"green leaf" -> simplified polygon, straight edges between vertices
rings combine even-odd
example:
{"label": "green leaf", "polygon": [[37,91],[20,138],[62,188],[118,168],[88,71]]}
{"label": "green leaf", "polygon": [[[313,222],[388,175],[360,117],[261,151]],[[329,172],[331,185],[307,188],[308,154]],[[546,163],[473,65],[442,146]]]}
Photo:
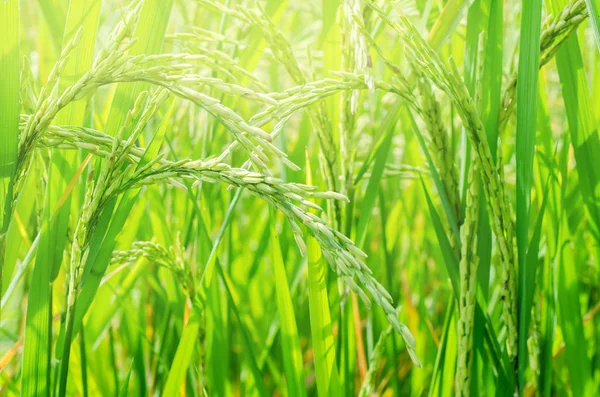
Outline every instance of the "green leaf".
{"label": "green leaf", "polygon": [[361,214],[357,228],[356,239],[358,247],[363,247],[366,236],[366,230],[374,208],[388,156],[391,151],[392,143],[392,139],[394,135],[395,127],[395,121],[398,116],[398,112],[396,108],[392,108],[382,123],[382,129],[385,128],[385,134],[383,138],[382,143],[377,150],[375,154],[375,163],[372,169],[366,191],[361,204]]}
{"label": "green leaf", "polygon": [[434,397],[436,389],[439,390],[438,396],[443,394],[444,390],[453,390],[453,383],[444,387],[444,363],[451,361],[446,359],[446,353],[448,349],[448,344],[449,336],[455,324],[452,320],[455,312],[455,300],[453,298],[448,302],[441,336],[440,344],[437,352],[430,383],[430,387],[428,397]]}
{"label": "green leaf", "polygon": [[482,93],[482,118],[486,129],[487,139],[493,159],[496,161],[497,157],[498,133],[498,122],[501,103],[503,68],[503,43],[504,39],[503,12],[503,0],[491,0],[490,11],[489,24],[487,28],[487,38],[483,74]]}
{"label": "green leaf", "polygon": [[14,213],[11,217],[11,221],[6,232],[5,245],[12,248],[5,251],[4,262],[4,268],[2,269],[3,279],[3,284],[0,290],[4,292],[11,281],[10,277],[12,276],[17,262],[21,257],[21,248],[26,247],[29,242],[26,235],[21,231],[21,225],[28,225],[34,213],[36,183],[39,176],[38,172],[30,172],[25,176],[26,180],[21,193],[14,208]]}
{"label": "green leaf", "polygon": [[50,32],[51,38],[57,54],[60,53],[67,13],[67,3],[60,0],[39,0],[39,5],[44,16]]}
{"label": "green leaf", "polygon": [[14,0],[0,2],[0,34],[2,38],[0,45],[0,98],[0,150],[0,297],[2,293],[2,280],[6,242],[6,234],[12,214],[13,189],[18,153],[18,143],[20,108],[19,95],[20,91],[19,48],[19,0]]}
{"label": "green leaf", "polygon": [[454,32],[457,26],[460,22],[464,14],[474,1],[475,0],[449,0],[445,5],[429,34],[428,39],[429,45],[435,50],[439,50],[445,39],[453,32]]}
{"label": "green leaf", "polygon": [[421,177],[421,182],[434,228],[443,256],[446,267],[453,289],[455,296],[458,297],[458,292],[460,287],[459,272],[459,261],[451,246],[450,242],[445,231],[440,217],[432,201],[425,184]]}
{"label": "green leaf", "polygon": [[598,2],[597,0],[585,0],[590,18],[591,24],[593,29],[594,35],[599,51],[600,51],[600,16]]}
{"label": "green leaf", "polygon": [[132,370],[134,363],[133,361],[132,361],[127,372],[124,382],[118,394],[118,397],[126,397],[129,395],[128,392],[128,388]]}
{"label": "green leaf", "polygon": [[[245,350],[248,356],[251,371],[253,375],[256,388],[260,396],[264,396],[268,395],[266,386],[264,382],[263,375],[258,366],[256,356],[253,349],[254,344],[245,324],[241,316],[231,288],[231,284],[224,272],[221,265],[217,263],[216,267],[220,276],[226,291],[231,307],[238,322],[243,339]],[[217,281],[217,277],[213,280]],[[224,379],[220,379],[221,383]]]}
{"label": "green leaf", "polygon": [[[596,239],[600,239],[600,171],[594,159],[600,158],[600,143],[597,122],[594,118],[592,103],[581,51],[577,36],[573,35],[558,51],[555,56],[562,89],[562,93],[567,114],[568,124],[578,172],[580,189],[591,223]],[[567,0],[547,0],[551,13],[558,13],[567,4]]]}
{"label": "green leaf", "polygon": [[[342,391],[339,379],[339,374],[335,354],[336,350],[334,341],[327,289],[327,268],[324,262],[319,244],[313,236],[307,236],[309,304],[310,321],[317,389],[320,396],[339,395]],[[306,170],[308,177],[307,181],[310,185],[312,177],[308,160]]]}
{"label": "green leaf", "polygon": [[16,168],[18,150],[17,145],[20,107],[19,102],[20,78],[19,61],[19,9],[17,0],[3,1],[0,5],[0,31],[3,38],[0,44],[0,65],[2,72],[0,76],[0,115],[0,138],[2,142],[0,149],[0,233],[4,233],[8,226],[8,221],[11,212],[12,194],[12,185]]}
{"label": "green leaf", "polygon": [[[516,169],[517,176],[516,183],[517,187],[516,208],[516,233],[518,250],[519,288],[521,293],[526,292],[525,287],[530,285],[533,280],[528,280],[529,276],[535,275],[535,263],[529,263],[526,256],[529,239],[529,225],[531,192],[533,177],[533,162],[535,150],[537,111],[539,65],[542,0],[523,1],[521,21],[517,97]],[[527,343],[529,310],[520,305],[519,338],[519,358],[518,365],[520,394],[524,392],[525,382],[525,368],[527,364]],[[527,302],[524,296],[519,296],[521,303]]]}
{"label": "green leaf", "polygon": [[200,327],[199,318],[195,309],[191,313],[188,323],[185,327],[182,334],[170,369],[168,375],[166,383],[164,388],[162,394],[166,396],[175,396],[179,395],[179,391],[192,358],[198,338]]}
{"label": "green leaf", "polygon": [[[560,324],[566,347],[565,351],[570,380],[573,390],[573,395],[580,396],[591,396],[594,382],[591,373],[591,367],[587,351],[587,343],[583,327],[583,321],[579,299],[579,290],[577,278],[577,268],[574,262],[575,256],[575,248],[572,241],[566,240],[560,250],[560,258],[558,276],[558,287],[557,292]],[[566,225],[562,225],[563,231],[567,229]]]}
{"label": "green leaf", "polygon": [[289,397],[299,397],[306,396],[303,374],[302,355],[292,300],[283,259],[279,240],[279,236],[276,229],[276,219],[274,210],[271,208],[271,234],[272,238],[271,242],[278,310],[280,321],[282,348],[288,393]]}

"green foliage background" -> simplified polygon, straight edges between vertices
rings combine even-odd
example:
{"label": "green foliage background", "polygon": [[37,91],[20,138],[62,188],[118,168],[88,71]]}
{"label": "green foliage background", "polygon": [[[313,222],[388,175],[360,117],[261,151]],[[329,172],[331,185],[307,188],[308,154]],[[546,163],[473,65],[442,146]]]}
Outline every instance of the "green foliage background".
{"label": "green foliage background", "polygon": [[48,396],[175,395],[401,396],[492,395],[594,396],[600,394],[600,276],[598,259],[600,239],[600,27],[598,0],[395,0],[250,1],[231,0],[0,0],[0,395]]}

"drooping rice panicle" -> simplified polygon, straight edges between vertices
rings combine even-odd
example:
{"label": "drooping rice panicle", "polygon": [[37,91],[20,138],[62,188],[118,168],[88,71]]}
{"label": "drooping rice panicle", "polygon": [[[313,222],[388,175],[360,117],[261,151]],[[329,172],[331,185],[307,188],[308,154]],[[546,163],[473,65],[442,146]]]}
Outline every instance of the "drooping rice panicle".
{"label": "drooping rice panicle", "polygon": [[[540,68],[547,64],[554,56],[560,47],[568,40],[581,24],[588,16],[585,0],[576,0],[565,7],[559,15],[555,16],[549,16],[544,24],[540,40]],[[517,72],[515,71],[511,76],[505,90],[502,102],[502,107],[499,119],[499,131],[503,131],[508,121],[515,108],[517,83]]]}
{"label": "drooping rice panicle", "polygon": [[390,24],[403,38],[408,52],[412,60],[431,81],[444,91],[455,105],[456,109],[464,124],[470,141],[477,155],[476,160],[484,181],[483,185],[489,208],[492,228],[497,241],[501,256],[501,272],[503,283],[503,316],[508,328],[507,341],[507,346],[509,354],[512,358],[516,357],[517,351],[518,327],[517,323],[516,268],[514,246],[511,238],[514,234],[512,222],[510,216],[510,209],[506,206],[504,187],[497,168],[492,158],[485,132],[483,123],[477,111],[476,106],[467,89],[458,74],[451,58],[451,68],[445,65],[422,37],[412,23],[398,9],[399,15],[397,19],[392,20],[373,4],[368,3],[386,23]]}
{"label": "drooping rice panicle", "polygon": [[[287,117],[296,111],[342,91],[361,89],[369,89],[363,80],[363,76],[342,72],[335,72],[340,79],[327,78],[289,89],[281,93],[276,93],[273,97],[279,101],[278,106],[269,107],[264,111],[253,116],[250,121],[256,124],[261,125],[272,120],[280,120]],[[413,94],[405,87],[401,85],[401,81],[388,82],[375,80],[374,85],[375,89],[393,93],[401,97],[406,100],[408,104],[414,104],[415,99]]]}
{"label": "drooping rice panicle", "polygon": [[[276,26],[263,8],[261,6],[256,10],[244,11],[247,17],[265,36],[275,57],[279,63],[283,65],[293,82],[298,85],[303,85],[307,84],[307,80],[306,73],[302,71],[291,46],[287,39]],[[327,120],[327,113],[323,101],[318,101],[317,106],[307,108],[309,119],[319,141],[321,149],[321,156],[325,161],[323,165],[325,177],[328,189],[335,190],[338,183],[335,176],[339,160],[338,150],[337,150],[331,125]],[[337,203],[328,203],[330,219],[335,227],[339,220],[340,209]],[[310,51],[308,51],[308,55],[310,60]]]}
{"label": "drooping rice panicle", "polygon": [[[111,195],[142,185],[161,183],[173,183],[174,178],[181,178],[197,182],[222,183],[243,188],[272,205],[286,215],[292,227],[297,242],[302,253],[306,250],[302,238],[302,234],[299,224],[303,224],[321,245],[324,254],[333,270],[342,276],[351,289],[369,306],[371,299],[384,310],[392,326],[404,339],[412,360],[420,366],[415,354],[415,341],[407,327],[399,322],[397,314],[391,303],[391,297],[373,276],[371,271],[364,261],[366,254],[356,247],[353,242],[342,234],[328,226],[324,220],[308,211],[311,207],[321,211],[321,208],[307,199],[311,197],[332,200],[347,200],[344,195],[334,192],[317,192],[315,187],[294,183],[284,183],[279,179],[241,168],[232,168],[230,165],[213,160],[181,160],[174,162],[158,157],[135,172],[132,166],[119,174],[117,187],[109,189]],[[49,134],[62,139],[48,142],[64,149],[79,148],[82,142],[96,146],[87,148],[95,154],[102,157],[112,157],[107,148],[124,146],[129,149],[119,158],[136,164],[143,154],[143,149],[130,146],[126,142],[118,145],[116,139],[96,131],[80,128],[72,129],[64,128],[50,128]],[[365,289],[371,296],[370,300],[365,293]]]}
{"label": "drooping rice panicle", "polygon": [[362,397],[366,397],[374,394],[375,392],[374,382],[376,373],[379,368],[385,345],[384,343],[391,332],[392,328],[388,327],[381,333],[377,342],[373,348],[369,357],[369,367],[367,373],[359,391],[358,396]]}
{"label": "drooping rice panicle", "polygon": [[183,249],[179,232],[176,238],[175,245],[167,249],[161,245],[151,241],[138,241],[134,242],[132,248],[126,251],[120,250],[112,252],[111,262],[116,264],[129,263],[133,263],[141,258],[146,258],[150,263],[162,266],[172,271],[187,293],[190,300],[193,301],[195,297],[196,289],[193,276],[190,267],[186,265],[183,257]]}
{"label": "drooping rice panicle", "polygon": [[420,95],[420,105],[421,115],[426,125],[430,140],[430,153],[433,154],[434,162],[437,168],[455,217],[460,228],[461,222],[458,174],[447,130],[442,119],[441,108],[439,103],[436,99],[429,82],[424,79],[419,79],[418,84]]}
{"label": "drooping rice panicle", "polygon": [[[344,0],[342,3],[342,11],[344,18],[344,31],[346,48],[342,50],[343,60],[342,70],[351,71],[356,74],[360,74],[364,75],[364,82],[370,90],[374,90],[374,81],[370,71],[372,67],[372,62],[367,43],[368,42],[363,33],[364,22],[363,17],[363,4],[361,0]],[[357,112],[358,102],[359,91],[353,90],[350,102],[350,110],[353,115]]]}
{"label": "drooping rice panicle", "polygon": [[[67,387],[68,372],[72,338],[74,326],[75,306],[82,282],[83,268],[90,252],[91,239],[97,226],[102,211],[109,200],[118,192],[126,174],[119,172],[129,151],[140,134],[142,129],[133,127],[147,124],[149,120],[148,114],[154,112],[157,108],[156,104],[164,99],[161,91],[149,101],[150,112],[143,112],[147,97],[147,92],[142,92],[137,99],[133,107],[128,113],[124,125],[117,136],[113,141],[107,161],[102,166],[98,178],[94,181],[93,172],[88,173],[87,188],[80,216],[76,226],[71,247],[68,275],[66,316],[65,321],[65,342],[63,346],[61,371],[59,385],[59,393],[64,394]],[[125,130],[135,129],[133,134],[127,140],[123,140]]]}

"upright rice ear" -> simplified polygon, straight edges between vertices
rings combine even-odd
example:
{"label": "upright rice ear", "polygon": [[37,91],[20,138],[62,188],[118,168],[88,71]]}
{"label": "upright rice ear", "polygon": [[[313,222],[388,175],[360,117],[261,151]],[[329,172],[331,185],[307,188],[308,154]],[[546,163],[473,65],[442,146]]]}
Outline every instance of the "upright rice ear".
{"label": "upright rice ear", "polygon": [[[45,395],[50,393],[49,387],[52,370],[50,357],[52,328],[48,323],[52,310],[52,283],[58,275],[62,259],[71,209],[72,194],[68,196],[56,214],[55,209],[77,168],[77,152],[63,153],[52,151],[49,174],[45,197],[39,247],[32,273],[32,287],[27,304],[27,313],[25,329],[21,387],[23,395]],[[65,48],[73,47],[68,58],[58,61],[64,63],[58,70],[55,77],[58,81],[58,95],[65,91],[90,69],[92,64],[102,1],[71,0],[69,7],[63,40]],[[77,125],[84,125],[86,116],[86,101],[68,103],[56,116],[58,124]],[[69,362],[67,353],[63,366],[59,390],[64,393],[66,389],[66,372]],[[63,359],[63,352],[59,351],[58,357]]]}
{"label": "upright rice ear", "polygon": [[[74,318],[74,335],[78,332],[83,318],[97,293],[116,243],[116,237],[122,229],[140,190],[134,190],[126,192],[117,207],[116,200],[111,201],[103,213],[104,217],[93,234],[90,243],[91,251],[84,266],[82,278],[84,282],[76,306]],[[125,14],[110,36],[112,42],[119,42],[127,35],[133,35],[133,45],[129,51],[129,55],[136,56],[143,54],[152,55],[161,51],[168,22],[170,18],[173,1],[147,0],[132,2],[129,9]],[[147,84],[142,83],[118,84],[106,120],[105,131],[110,136],[115,136],[123,126],[127,113],[132,107],[137,96],[148,88]],[[149,153],[156,154],[160,145],[160,140],[156,140]],[[164,137],[165,123],[169,122],[171,118],[166,117],[161,124],[163,132],[160,136]],[[62,346],[64,334],[60,333],[57,345]],[[123,136],[127,138],[134,130],[123,131]],[[143,161],[151,161],[147,158]]]}

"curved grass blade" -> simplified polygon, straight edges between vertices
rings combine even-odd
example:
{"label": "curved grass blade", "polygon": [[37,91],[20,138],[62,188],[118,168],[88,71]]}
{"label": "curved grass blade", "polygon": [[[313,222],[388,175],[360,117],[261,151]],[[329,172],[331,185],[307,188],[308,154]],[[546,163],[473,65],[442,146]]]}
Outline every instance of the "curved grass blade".
{"label": "curved grass blade", "polygon": [[431,47],[436,51],[440,48],[444,41],[456,28],[463,16],[466,10],[470,7],[474,0],[449,0],[445,5],[429,34],[428,41]]}

